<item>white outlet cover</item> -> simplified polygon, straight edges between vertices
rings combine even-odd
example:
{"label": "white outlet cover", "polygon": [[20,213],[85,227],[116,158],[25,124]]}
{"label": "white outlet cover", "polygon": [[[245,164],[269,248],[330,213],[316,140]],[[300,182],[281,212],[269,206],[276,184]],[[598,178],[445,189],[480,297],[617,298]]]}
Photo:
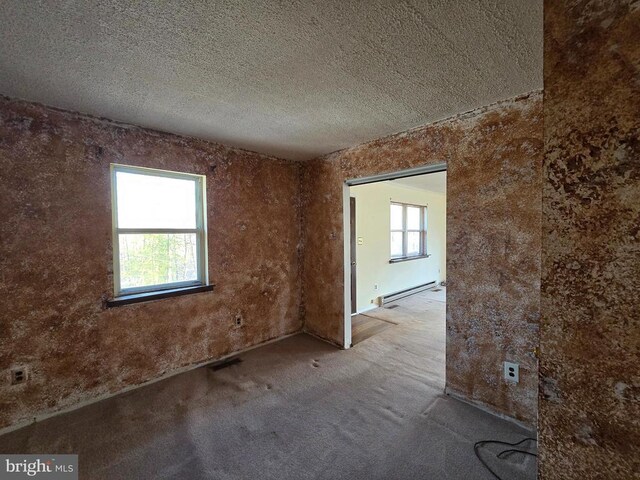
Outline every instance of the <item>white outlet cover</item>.
{"label": "white outlet cover", "polygon": [[510,362],[504,362],[504,377],[507,382],[515,383],[519,383],[519,364]]}

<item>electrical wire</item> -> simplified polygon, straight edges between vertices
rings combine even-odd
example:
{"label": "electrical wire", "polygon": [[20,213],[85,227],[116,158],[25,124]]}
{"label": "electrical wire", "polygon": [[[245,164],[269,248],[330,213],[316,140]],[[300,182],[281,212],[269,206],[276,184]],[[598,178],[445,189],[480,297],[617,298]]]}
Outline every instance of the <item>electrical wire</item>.
{"label": "electrical wire", "polygon": [[517,453],[519,453],[532,456],[537,457],[537,454],[525,450],[515,449],[510,449],[500,452],[496,457],[501,459],[508,454]]}
{"label": "electrical wire", "polygon": [[[476,456],[485,468],[498,480],[504,480],[493,470],[489,466],[484,460],[479,453],[479,449],[485,445],[490,444],[503,445],[511,447],[517,447],[528,441],[537,442],[537,439],[531,437],[527,437],[520,441],[515,443],[511,443],[497,440],[485,440],[474,443],[474,452]],[[512,449],[506,449],[497,454],[497,458],[503,459],[503,455],[505,455],[518,452],[532,456],[537,457],[537,454],[525,450],[510,448]]]}

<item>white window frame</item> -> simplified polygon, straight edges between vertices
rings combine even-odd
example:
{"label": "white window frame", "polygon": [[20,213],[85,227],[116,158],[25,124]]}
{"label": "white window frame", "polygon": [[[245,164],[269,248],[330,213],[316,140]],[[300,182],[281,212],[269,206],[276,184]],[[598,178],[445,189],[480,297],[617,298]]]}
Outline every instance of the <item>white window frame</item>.
{"label": "white window frame", "polygon": [[[159,292],[176,289],[207,285],[208,281],[206,203],[205,199],[206,185],[206,176],[141,167],[117,164],[111,164],[112,233],[114,290],[115,297],[140,293]],[[118,219],[117,177],[118,172],[194,181],[195,185],[196,229],[173,228],[119,228]],[[120,271],[119,234],[140,234],[143,233],[171,234],[188,233],[196,233],[197,279],[192,281],[188,281],[128,288],[121,288]]]}
{"label": "white window frame", "polygon": [[[390,218],[389,243],[390,260],[397,260],[423,257],[427,256],[427,206],[390,201],[390,211],[392,206],[394,205],[402,207],[402,229],[391,229],[391,220]],[[407,207],[420,208],[420,230],[413,229],[409,230],[407,226]],[[409,255],[407,254],[408,250],[408,232],[416,232],[420,233],[420,245],[419,252]],[[402,253],[401,255],[391,255],[391,233],[402,233],[403,244]]]}

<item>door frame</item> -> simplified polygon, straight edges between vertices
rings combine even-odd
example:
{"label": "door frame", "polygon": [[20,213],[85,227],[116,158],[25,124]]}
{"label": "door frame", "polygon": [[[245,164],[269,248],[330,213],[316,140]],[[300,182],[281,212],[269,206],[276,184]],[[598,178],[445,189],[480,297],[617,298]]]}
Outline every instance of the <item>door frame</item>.
{"label": "door frame", "polygon": [[351,304],[350,312],[352,315],[357,313],[357,293],[356,289],[357,283],[357,264],[356,247],[357,243],[356,218],[357,213],[356,208],[357,203],[355,197],[350,197],[350,265],[351,283],[352,283],[350,292]]}
{"label": "door frame", "polygon": [[343,309],[344,313],[343,324],[343,349],[351,348],[352,342],[351,307],[351,243],[351,200],[350,187],[353,186],[410,177],[424,174],[441,172],[447,170],[447,166],[446,161],[405,170],[358,178],[344,180],[343,187],[343,270],[344,276],[343,280],[344,288],[343,295],[344,305]]}

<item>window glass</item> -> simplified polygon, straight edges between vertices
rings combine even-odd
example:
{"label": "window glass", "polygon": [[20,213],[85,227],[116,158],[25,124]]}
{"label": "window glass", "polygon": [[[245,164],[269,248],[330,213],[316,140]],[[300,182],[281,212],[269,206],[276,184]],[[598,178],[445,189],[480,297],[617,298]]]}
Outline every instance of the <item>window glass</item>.
{"label": "window glass", "polygon": [[407,206],[407,230],[420,230],[420,217],[421,207]]}
{"label": "window glass", "polygon": [[391,214],[390,223],[390,250],[392,259],[400,259],[412,257],[420,257],[427,254],[426,235],[427,220],[426,217],[427,210],[425,206],[420,206],[398,203],[390,203]]}
{"label": "window glass", "polygon": [[391,232],[391,256],[394,257],[403,256],[403,232]]}
{"label": "window glass", "polygon": [[112,165],[113,201],[114,222],[113,226],[114,272],[114,290],[116,296],[186,287],[207,284],[206,253],[205,206],[203,196],[205,181],[203,176],[120,165]]}
{"label": "window glass", "polygon": [[116,179],[118,206],[118,228],[171,228],[196,229],[196,213],[195,180],[174,178],[118,171],[116,175]]}
{"label": "window glass", "polygon": [[148,285],[158,285],[177,282],[194,281],[198,279],[197,264],[197,243],[196,234],[152,234],[147,233],[143,234],[119,234],[120,280],[122,289],[141,287]]}
{"label": "window glass", "polygon": [[396,204],[391,204],[391,230],[403,230],[403,206]]}
{"label": "window glass", "polygon": [[421,232],[408,232],[407,251],[407,255],[420,255],[420,238]]}

